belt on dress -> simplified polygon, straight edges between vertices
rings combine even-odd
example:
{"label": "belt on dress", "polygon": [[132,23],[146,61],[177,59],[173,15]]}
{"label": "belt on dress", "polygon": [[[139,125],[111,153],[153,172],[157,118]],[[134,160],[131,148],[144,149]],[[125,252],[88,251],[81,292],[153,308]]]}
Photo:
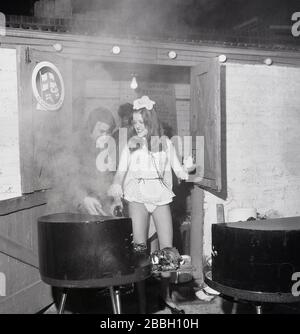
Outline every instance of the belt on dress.
{"label": "belt on dress", "polygon": [[136,178],[138,181],[138,183],[142,183],[141,182],[145,183],[145,180],[159,180],[161,184],[167,188],[168,189],[169,189],[168,185],[165,182],[163,178],[164,177],[157,177],[155,178]]}
{"label": "belt on dress", "polygon": [[159,177],[155,177],[157,178],[135,178],[139,181],[137,182],[140,183],[143,181],[145,184],[145,180],[161,180],[159,181],[163,182],[163,179]]}

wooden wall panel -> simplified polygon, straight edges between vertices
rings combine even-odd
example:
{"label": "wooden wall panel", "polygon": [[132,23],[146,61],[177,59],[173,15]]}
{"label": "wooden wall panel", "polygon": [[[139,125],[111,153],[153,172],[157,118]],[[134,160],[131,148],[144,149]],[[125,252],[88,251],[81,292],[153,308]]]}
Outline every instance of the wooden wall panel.
{"label": "wooden wall panel", "polygon": [[[218,61],[214,60],[209,62],[203,63],[196,66],[192,69],[191,84],[192,91],[191,98],[191,131],[194,138],[204,138],[204,165],[197,167],[195,178],[200,176],[200,180],[199,184],[210,189],[220,192],[222,187],[221,174],[221,84],[220,65]],[[196,159],[202,161],[200,158],[203,154],[203,147],[196,147],[195,155],[200,154]]]}
{"label": "wooden wall panel", "polygon": [[[30,266],[8,256],[2,253],[0,253],[1,272],[5,273],[6,279],[6,298],[14,294],[30,285],[34,282],[40,280],[39,270]],[[0,301],[1,304],[1,298]]]}
{"label": "wooden wall panel", "polygon": [[190,100],[178,100],[177,98],[176,103],[177,118],[178,130],[178,135],[183,136],[189,136],[190,134]]}
{"label": "wooden wall panel", "polygon": [[[36,228],[37,218],[44,211],[45,207],[44,205],[46,202],[45,194],[41,192],[30,195],[25,196],[19,199],[15,199],[15,203],[18,203],[20,206],[19,212],[17,206],[13,208],[12,204],[12,200],[3,201],[1,204],[3,207],[6,201],[10,207],[11,213],[2,213],[0,209],[0,235],[8,238],[13,241],[14,241],[27,248],[33,250],[34,240],[34,228]],[[32,198],[30,201],[30,197],[37,199],[39,194],[40,197],[35,204]],[[25,203],[28,206],[21,206]]]}
{"label": "wooden wall panel", "polygon": [[18,91],[19,99],[19,112],[20,154],[21,184],[22,193],[32,193],[34,190],[34,177],[35,179],[33,164],[33,126],[32,103],[31,75],[32,67],[26,60],[28,48],[18,47],[18,83],[19,87]]}
{"label": "wooden wall panel", "polygon": [[52,296],[51,287],[46,285],[41,281],[37,281],[35,282],[0,302],[0,314],[32,314],[37,312],[51,304]]}
{"label": "wooden wall panel", "polygon": [[72,82],[72,61],[64,59],[57,55],[43,52],[39,52],[35,50],[30,50],[30,59],[34,66],[40,62],[47,61],[51,62],[57,67],[61,74],[64,82],[65,94],[64,101],[60,109],[54,111],[48,110],[40,110],[36,99],[32,100],[33,117],[34,147],[34,163],[35,177],[34,190],[47,189],[52,187],[54,183],[54,173],[59,166],[57,165],[61,157],[61,153],[65,148],[68,138],[71,133],[72,123],[72,85],[68,83]]}
{"label": "wooden wall panel", "polygon": [[46,210],[47,210],[47,206],[37,206],[39,207],[35,207],[33,211],[32,209],[30,214],[31,222],[31,228],[32,232],[31,241],[31,250],[32,250],[34,254],[38,254],[38,246],[37,227],[37,222],[38,218],[42,216],[47,213]]}
{"label": "wooden wall panel", "polygon": [[45,192],[38,192],[21,197],[0,202],[0,272],[5,275],[6,283],[6,287],[5,296],[0,296],[0,313],[35,313],[51,304],[53,300],[50,287],[41,281],[38,266],[37,218],[44,214],[46,206],[45,203]]}

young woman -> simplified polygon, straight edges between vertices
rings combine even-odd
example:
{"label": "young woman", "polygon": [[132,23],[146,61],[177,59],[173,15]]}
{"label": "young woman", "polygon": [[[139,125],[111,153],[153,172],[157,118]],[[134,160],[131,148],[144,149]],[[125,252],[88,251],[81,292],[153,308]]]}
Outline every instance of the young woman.
{"label": "young woman", "polygon": [[[155,102],[150,100],[148,96],[144,96],[134,101],[131,125],[132,136],[123,150],[114,182],[109,191],[109,195],[117,198],[122,196],[128,202],[129,214],[132,220],[133,234],[133,239],[136,249],[146,249],[149,224],[149,214],[153,217],[158,237],[160,250],[162,249],[173,246],[173,230],[171,214],[169,205],[175,195],[172,190],[172,168],[177,177],[183,180],[188,180],[188,170],[180,164],[174,147],[171,141],[165,136],[163,136],[163,131],[154,107]],[[165,301],[172,311],[179,313],[184,313],[176,309],[174,303],[171,301],[168,290],[168,281],[163,282],[164,290],[164,297]],[[168,279],[168,272],[161,275]]]}

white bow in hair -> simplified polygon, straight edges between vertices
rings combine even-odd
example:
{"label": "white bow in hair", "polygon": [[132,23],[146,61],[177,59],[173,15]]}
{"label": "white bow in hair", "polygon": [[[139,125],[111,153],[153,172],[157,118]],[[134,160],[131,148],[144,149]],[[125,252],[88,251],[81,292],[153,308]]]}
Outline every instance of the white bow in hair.
{"label": "white bow in hair", "polygon": [[152,110],[154,105],[156,104],[155,101],[149,100],[151,99],[147,96],[142,96],[141,98],[137,99],[133,102],[133,108],[134,110],[138,110],[144,108],[146,108],[148,110]]}

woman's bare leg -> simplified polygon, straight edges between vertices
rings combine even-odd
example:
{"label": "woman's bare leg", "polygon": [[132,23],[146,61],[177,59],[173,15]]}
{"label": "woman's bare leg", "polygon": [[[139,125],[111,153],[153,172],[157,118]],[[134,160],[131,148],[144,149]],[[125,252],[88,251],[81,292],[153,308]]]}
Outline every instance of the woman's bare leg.
{"label": "woman's bare leg", "polygon": [[159,245],[157,232],[155,226],[153,218],[151,213],[149,220],[149,224],[148,241],[148,246],[149,250],[151,253],[159,249]]}
{"label": "woman's bare leg", "polygon": [[157,207],[152,214],[154,221],[158,237],[160,248],[161,249],[165,248],[166,247],[172,247],[173,245],[173,226],[170,208],[169,205],[163,205]]}
{"label": "woman's bare leg", "polygon": [[[158,236],[159,244],[161,249],[168,247],[173,247],[173,226],[170,208],[169,205],[163,205],[157,207],[152,214],[155,224]],[[177,305],[172,299],[170,291],[170,273],[166,272],[161,272],[161,296],[165,302],[172,308],[178,309]]]}
{"label": "woman's bare leg", "polygon": [[[133,235],[133,239],[134,243],[138,245],[147,247],[147,240],[149,225],[149,214],[145,207],[143,203],[129,202],[128,208],[129,212],[129,216],[132,220]],[[141,281],[136,283],[139,298],[139,302],[140,312],[145,315],[146,312],[146,298],[145,285],[145,281]]]}
{"label": "woman's bare leg", "polygon": [[137,244],[147,244],[147,240],[149,224],[149,214],[144,205],[145,204],[134,202],[129,202],[129,216],[132,220],[133,236],[133,241]]}

